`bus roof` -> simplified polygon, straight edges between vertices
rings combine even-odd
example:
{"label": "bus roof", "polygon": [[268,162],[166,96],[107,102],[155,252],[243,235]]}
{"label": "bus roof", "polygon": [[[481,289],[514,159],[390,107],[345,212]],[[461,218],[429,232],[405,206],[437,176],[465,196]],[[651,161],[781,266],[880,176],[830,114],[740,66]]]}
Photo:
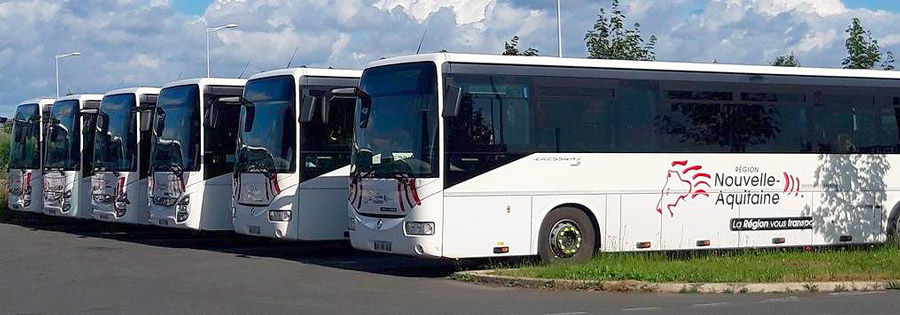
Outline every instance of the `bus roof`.
{"label": "bus roof", "polygon": [[891,79],[900,79],[900,72],[894,71],[851,69],[819,68],[805,67],[785,67],[750,65],[676,62],[612,60],[580,58],[567,58],[528,56],[511,56],[476,54],[439,53],[401,56],[378,60],[369,63],[367,67],[374,67],[395,64],[430,61],[439,64],[445,62],[496,65],[556,66],[561,67],[590,68],[633,70],[679,71],[686,72],[721,73],[771,75],[812,76],[831,77]]}
{"label": "bus roof", "polygon": [[175,81],[170,82],[163,85],[162,88],[167,88],[177,86],[196,84],[201,86],[210,85],[238,86],[244,86],[247,80],[243,79],[225,78],[194,78],[190,79],[187,79]]}
{"label": "bus roof", "polygon": [[285,69],[282,69],[267,71],[255,74],[250,77],[249,80],[268,77],[288,75],[291,75],[297,78],[304,76],[336,77],[357,78],[361,76],[362,72],[359,70],[330,69],[323,68],[289,68]]}
{"label": "bus roof", "polygon": [[34,98],[36,99],[31,99],[20,102],[17,106],[21,105],[32,104],[38,104],[42,106],[40,107],[43,107],[47,105],[52,105],[55,101],[55,99],[51,98]]}
{"label": "bus roof", "polygon": [[55,101],[57,102],[62,101],[73,100],[77,100],[81,102],[86,101],[92,101],[90,100],[100,101],[104,95],[100,94],[74,94],[72,95],[68,95],[60,98]]}
{"label": "bus roof", "polygon": [[120,94],[127,94],[131,93],[138,94],[158,94],[161,88],[151,87],[131,87],[129,88],[125,88],[108,91],[103,95],[106,96]]}

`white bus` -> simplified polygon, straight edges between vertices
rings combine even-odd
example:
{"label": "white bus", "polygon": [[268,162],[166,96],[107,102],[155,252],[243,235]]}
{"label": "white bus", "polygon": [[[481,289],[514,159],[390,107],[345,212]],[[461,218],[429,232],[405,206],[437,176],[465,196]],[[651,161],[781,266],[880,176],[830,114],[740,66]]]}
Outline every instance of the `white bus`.
{"label": "white bus", "polygon": [[26,101],[19,104],[12,122],[12,136],[10,140],[10,151],[8,171],[8,184],[9,188],[8,207],[12,210],[38,213],[42,213],[42,190],[41,169],[43,153],[42,143],[45,118],[55,99],[40,98]]}
{"label": "white bus", "polygon": [[332,89],[356,86],[361,71],[303,68],[270,71],[254,75],[248,81],[244,90],[234,183],[233,227],[236,233],[288,240],[344,240],[347,227],[346,208],[349,156],[355,98],[335,97],[330,93]]}
{"label": "white bus", "polygon": [[55,102],[50,112],[46,133],[43,169],[43,213],[50,215],[91,219],[91,177],[93,170],[93,141],[95,133],[97,112],[103,95],[93,94],[78,94],[63,97]]}
{"label": "white bus", "polygon": [[165,85],[160,92],[157,103],[152,142],[150,189],[150,223],[157,225],[198,230],[233,230],[231,209],[232,177],[234,169],[237,134],[242,92],[246,80],[238,79],[203,78],[177,81]]}
{"label": "white bus", "polygon": [[96,220],[137,224],[149,224],[149,213],[147,196],[151,145],[150,128],[160,88],[137,87],[114,90],[105,94],[100,105],[94,142],[94,174],[92,178],[92,215]]}
{"label": "white bus", "polygon": [[351,244],[359,249],[419,256],[457,258],[538,255],[545,261],[587,259],[593,252],[796,246],[881,242],[897,231],[900,172],[900,72],[828,69],[449,54],[433,54],[391,58],[371,63],[359,81],[349,205]]}

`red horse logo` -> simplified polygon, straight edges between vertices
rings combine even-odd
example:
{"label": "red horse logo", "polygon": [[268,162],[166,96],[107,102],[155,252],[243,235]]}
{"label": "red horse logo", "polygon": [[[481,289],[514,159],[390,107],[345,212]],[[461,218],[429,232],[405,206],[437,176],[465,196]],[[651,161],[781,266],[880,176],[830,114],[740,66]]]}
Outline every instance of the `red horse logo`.
{"label": "red horse logo", "polygon": [[710,197],[704,188],[711,188],[710,184],[706,181],[712,177],[709,174],[701,172],[703,166],[697,165],[688,166],[688,160],[683,161],[673,161],[671,164],[672,169],[668,170],[666,177],[666,181],[661,191],[661,195],[657,205],[657,212],[662,214],[664,208],[669,211],[670,215],[674,217],[674,209],[678,206],[680,202],[685,201],[689,198],[693,199],[699,196],[703,196]]}

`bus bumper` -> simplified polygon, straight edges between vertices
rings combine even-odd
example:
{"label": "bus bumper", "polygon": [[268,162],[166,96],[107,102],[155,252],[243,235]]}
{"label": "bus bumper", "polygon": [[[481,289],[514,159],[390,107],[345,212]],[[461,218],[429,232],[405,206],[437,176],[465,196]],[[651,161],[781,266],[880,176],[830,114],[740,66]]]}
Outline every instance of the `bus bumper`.
{"label": "bus bumper", "polygon": [[239,234],[253,236],[287,240],[297,240],[298,238],[296,229],[293,223],[296,219],[296,215],[292,216],[291,221],[275,222],[269,221],[268,216],[268,208],[263,206],[255,207],[241,206],[239,205],[235,208],[233,220],[234,231]]}
{"label": "bus bumper", "polygon": [[350,220],[356,220],[354,229],[350,229],[350,241],[353,248],[361,250],[405,255],[426,258],[442,258],[440,235],[418,236],[407,236],[404,230],[405,218],[381,218],[361,216],[351,209]]}

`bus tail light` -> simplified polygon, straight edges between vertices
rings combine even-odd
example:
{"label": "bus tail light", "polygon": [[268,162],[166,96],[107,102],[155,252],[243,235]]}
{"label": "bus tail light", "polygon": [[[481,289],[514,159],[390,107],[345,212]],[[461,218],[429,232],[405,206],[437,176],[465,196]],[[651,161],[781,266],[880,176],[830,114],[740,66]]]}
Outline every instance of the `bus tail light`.
{"label": "bus tail light", "polygon": [[493,253],[498,254],[502,254],[509,253],[509,247],[507,246],[503,246],[501,247],[494,247],[493,249]]}
{"label": "bus tail light", "polygon": [[636,245],[637,248],[640,249],[646,249],[651,247],[651,242],[638,242]]}
{"label": "bus tail light", "polygon": [[700,247],[705,247],[710,246],[710,240],[698,240],[696,243],[697,246]]}
{"label": "bus tail light", "polygon": [[405,222],[405,231],[407,235],[433,235],[435,228],[435,224],[432,222]]}
{"label": "bus tail light", "polygon": [[853,239],[854,238],[850,235],[841,235],[839,239],[840,242],[851,242]]}
{"label": "bus tail light", "polygon": [[782,237],[777,237],[779,238],[773,238],[772,240],[772,244],[784,244],[786,241],[786,239]]}

